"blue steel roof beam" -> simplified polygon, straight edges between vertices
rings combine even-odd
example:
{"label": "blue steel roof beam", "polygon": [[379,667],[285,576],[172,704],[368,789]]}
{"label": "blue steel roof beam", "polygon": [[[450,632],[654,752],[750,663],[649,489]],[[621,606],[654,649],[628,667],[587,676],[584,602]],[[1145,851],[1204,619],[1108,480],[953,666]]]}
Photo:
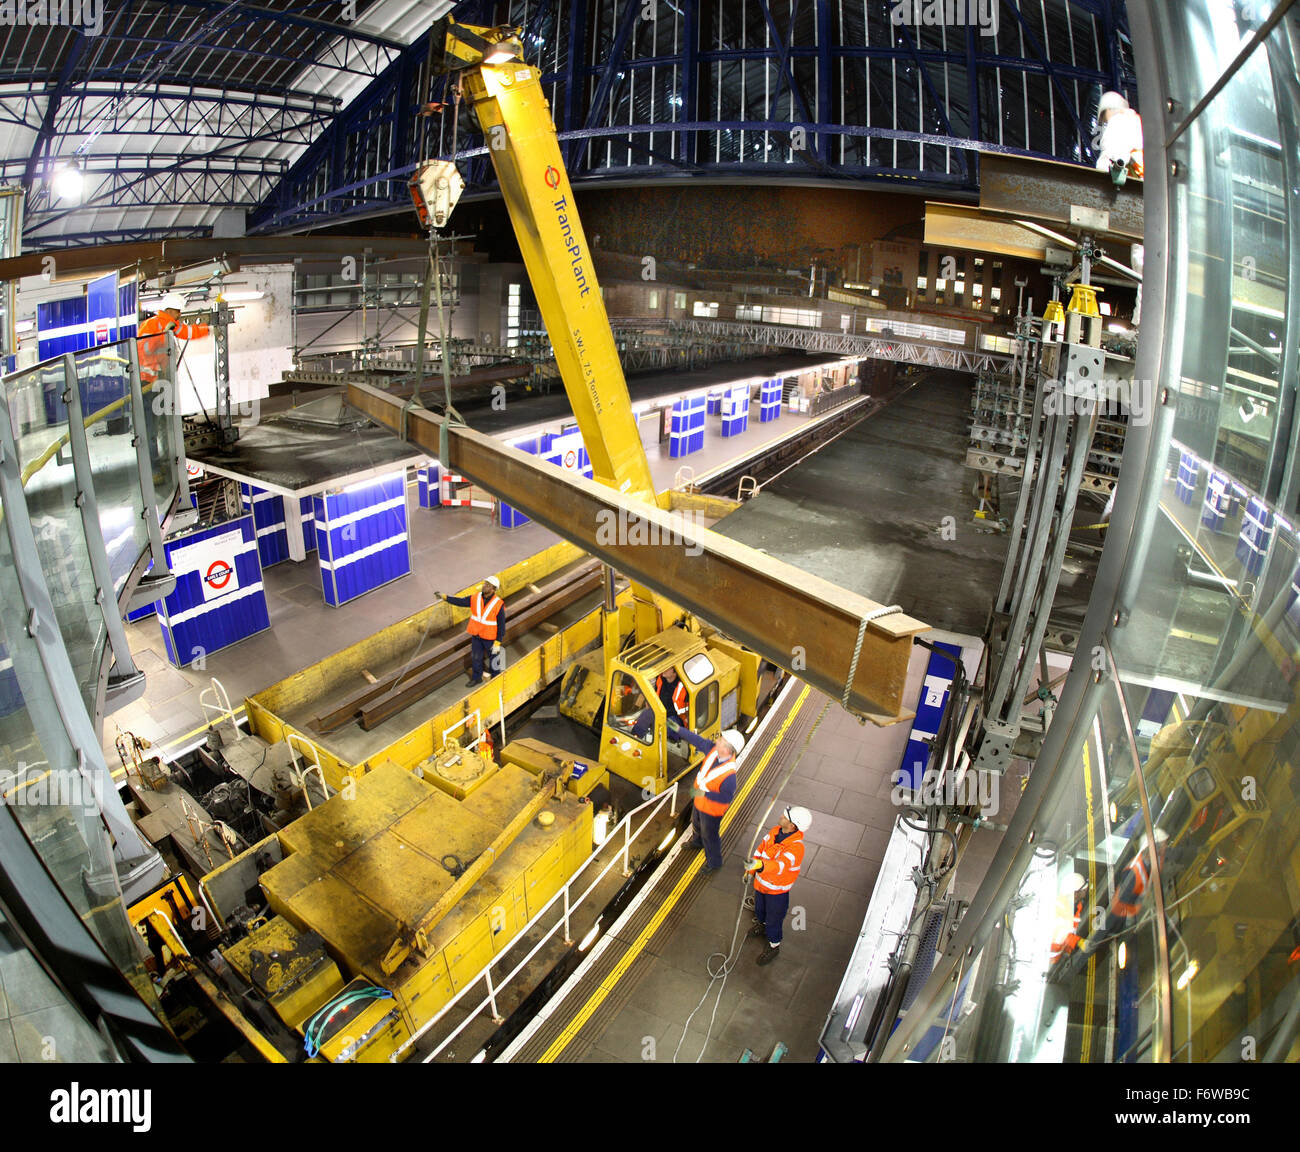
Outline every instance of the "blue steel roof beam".
{"label": "blue steel roof beam", "polygon": [[[907,24],[899,25],[899,31],[910,54],[917,67],[924,86],[934,104],[945,133],[949,137],[955,137],[945,100],[941,99],[933,83],[928,67],[922,59]],[[918,121],[924,118],[924,104],[920,103],[918,109]],[[963,157],[963,176],[970,176],[965,166]]]}
{"label": "blue steel roof beam", "polygon": [[[292,66],[298,70],[307,67],[317,66],[321,62],[281,52],[268,51],[246,45],[212,48],[223,57],[233,56],[272,61]],[[176,83],[204,83],[194,77],[204,74],[187,72],[170,79],[165,74],[149,78],[148,82],[161,84]],[[366,67],[352,67],[326,63],[322,65],[344,74],[362,76],[372,80],[375,74],[373,69]],[[115,64],[91,75],[93,79],[111,78],[120,75],[121,69]],[[185,46],[183,41],[159,41],[159,50],[166,48],[177,49]],[[271,85],[266,89],[272,93],[284,90],[280,85]],[[215,76],[220,74],[220,69],[214,69],[210,74]]]}
{"label": "blue steel roof beam", "polygon": [[[598,119],[607,115],[609,102],[615,90],[615,85],[621,76],[620,66],[627,66],[624,57],[643,4],[643,0],[625,0],[621,13],[615,25],[615,32],[595,91],[588,107],[583,127],[588,128],[594,127]],[[566,167],[573,165],[573,151],[569,148],[564,155]],[[571,71],[576,72],[571,61]]]}
{"label": "blue steel roof beam", "polygon": [[23,188],[30,188],[43,153],[48,154],[56,134],[55,129],[62,103],[71,86],[72,78],[86,48],[88,38],[79,31],[74,31],[73,45],[64,60],[56,85],[48,94],[44,118],[26,165],[22,181]]}
{"label": "blue steel roof beam", "polygon": [[[818,118],[810,112],[802,92],[795,82],[790,66],[790,47],[788,34],[782,35],[771,12],[768,0],[758,0],[763,15],[765,19],[770,37],[776,52],[781,75],[795,102],[801,118],[805,123],[816,123]],[[793,28],[799,0],[793,0],[790,13],[791,29]],[[746,59],[755,58],[758,54],[745,50],[741,50]],[[773,96],[773,101],[781,96],[779,84]]]}
{"label": "blue steel roof beam", "polygon": [[1064,69],[1059,70],[1048,58],[1046,52],[1021,12],[1018,5],[1011,5],[1013,10],[1021,26],[1025,38],[1043,66],[1043,70],[1062,101],[1075,126],[1080,149],[1087,149],[1091,137],[1089,133],[1085,133],[1075,101],[1066,91],[1060,79],[1060,75],[1066,74]]}
{"label": "blue steel roof beam", "polygon": [[[116,116],[114,121],[100,127],[100,135],[204,136],[248,142],[260,140],[282,141],[288,139],[296,143],[309,144],[315,137],[315,129],[331,122],[337,112],[331,107],[312,108],[254,100],[232,101],[219,97],[204,98],[174,94],[155,94],[131,99],[144,101],[140,111]],[[79,97],[80,107],[67,112],[63,136],[75,135],[84,128],[82,118],[86,100]],[[231,118],[223,122],[221,118],[227,110],[232,110]]]}
{"label": "blue steel roof beam", "polygon": [[[283,11],[252,5],[244,5],[244,10],[249,17],[302,28],[329,35],[341,37],[400,53],[407,47],[400,42],[374,33],[367,32],[349,24],[342,24],[288,10]],[[223,7],[221,0],[179,0],[180,6],[197,8],[212,11]]]}

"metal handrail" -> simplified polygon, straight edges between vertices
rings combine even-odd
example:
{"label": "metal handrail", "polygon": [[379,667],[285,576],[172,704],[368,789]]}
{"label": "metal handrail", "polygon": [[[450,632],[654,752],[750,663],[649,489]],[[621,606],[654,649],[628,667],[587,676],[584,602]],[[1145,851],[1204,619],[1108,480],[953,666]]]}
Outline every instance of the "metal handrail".
{"label": "metal handrail", "polygon": [[[211,677],[209,687],[201,691],[198,701],[206,719],[208,712],[212,711],[218,714],[218,724],[223,720],[229,720],[234,729],[237,740],[241,737],[228,694],[221,682],[216,677]],[[207,700],[211,693],[212,701]]]}
{"label": "metal handrail", "polygon": [[315,745],[296,731],[288,731],[285,742],[295,769],[297,764],[297,757],[294,750],[294,740],[297,740],[303,749],[310,754],[307,766],[296,772],[296,780],[302,791],[309,812],[313,809],[307,782],[308,775],[314,767],[321,785],[322,793],[328,800],[329,792],[319,759],[319,752]]}
{"label": "metal handrail", "polygon": [[[675,782],[672,786],[628,812],[614,829],[565,884],[473,978],[432,1017],[389,1056],[390,1062],[397,1062],[403,1052],[415,1044],[475,987],[483,979],[488,993],[466,1016],[464,1020],[423,1059],[424,1064],[433,1061],[486,1008],[491,1010],[493,1020],[500,1025],[502,1021],[495,998],[531,961],[562,927],[564,944],[573,944],[570,934],[570,917],[582,905],[615,865],[621,861],[624,877],[630,875],[629,854],[631,843],[638,839],[661,809],[667,804],[670,817],[676,817],[679,784]],[[563,902],[563,915],[537,942],[500,982],[494,984],[492,970],[526,933],[553,909],[557,902]],[[573,901],[570,896],[571,890],[601,852],[614,838],[621,828],[625,837],[622,850],[614,854],[587,888]],[[632,831],[633,818],[645,810],[650,810],[636,831]]]}

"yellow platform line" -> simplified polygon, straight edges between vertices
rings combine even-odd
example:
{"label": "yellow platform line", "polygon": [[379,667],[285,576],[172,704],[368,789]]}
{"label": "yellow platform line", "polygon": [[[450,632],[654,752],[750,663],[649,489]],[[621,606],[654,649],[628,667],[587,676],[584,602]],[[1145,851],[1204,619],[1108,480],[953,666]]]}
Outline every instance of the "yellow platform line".
{"label": "yellow platform line", "polygon": [[[697,855],[666,899],[614,968],[538,1061],[542,1063],[553,1062],[575,1037],[598,1008],[615,988],[675,906],[701,867],[701,856]],[[786,735],[791,724],[810,694],[810,688],[805,685],[774,738],[769,744],[757,766],[742,785],[724,817],[723,824],[729,824],[729,819],[761,777],[771,757]]]}

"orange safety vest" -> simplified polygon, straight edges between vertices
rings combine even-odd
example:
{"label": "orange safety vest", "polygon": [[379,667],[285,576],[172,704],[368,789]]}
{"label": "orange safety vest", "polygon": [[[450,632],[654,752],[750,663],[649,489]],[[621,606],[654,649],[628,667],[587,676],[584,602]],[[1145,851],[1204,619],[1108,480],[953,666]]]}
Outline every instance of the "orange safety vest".
{"label": "orange safety vest", "polygon": [[[1127,868],[1134,876],[1133,898],[1139,901],[1145,891],[1148,879],[1148,869],[1144,849]],[[1124,917],[1136,917],[1141,909],[1140,903],[1132,903],[1121,899],[1118,888],[1112,902],[1112,912],[1116,915]]]}
{"label": "orange safety vest", "polygon": [[210,326],[202,324],[191,325],[178,323],[160,313],[148,317],[138,326],[137,335],[141,369],[148,379],[156,379],[166,358],[166,342],[163,335],[171,329],[180,339],[195,339],[207,336],[210,331]]}
{"label": "orange safety vest", "polygon": [[1050,947],[1051,955],[1051,962],[1055,963],[1063,955],[1068,956],[1072,954],[1082,942],[1082,937],[1077,933],[1084,913],[1084,901],[1079,900],[1074,903],[1073,918],[1068,931],[1064,935],[1064,940],[1053,940]]}
{"label": "orange safety vest", "polygon": [[496,620],[503,603],[501,597],[495,596],[484,608],[481,592],[475,592],[471,599],[471,615],[466,629],[470,635],[493,640],[497,638],[497,630]]}
{"label": "orange safety vest", "polygon": [[[734,758],[720,763],[716,749],[710,751],[702,763],[695,779],[695,787],[704,792],[717,791],[721,782],[736,772]],[[695,807],[706,814],[720,817],[727,811],[728,803],[710,800],[707,796],[697,796],[694,800]]]}
{"label": "orange safety vest", "polygon": [[770,894],[778,894],[790,891],[800,870],[804,854],[804,839],[802,831],[796,830],[778,844],[775,839],[781,828],[778,824],[770,830],[755,854],[755,858],[765,861],[762,870],[754,875],[755,890]]}
{"label": "orange safety vest", "polygon": [[[687,718],[687,693],[684,685],[679,678],[672,694],[672,704],[679,720],[684,724]],[[661,674],[656,678],[655,689],[657,695],[660,693],[664,678]]]}

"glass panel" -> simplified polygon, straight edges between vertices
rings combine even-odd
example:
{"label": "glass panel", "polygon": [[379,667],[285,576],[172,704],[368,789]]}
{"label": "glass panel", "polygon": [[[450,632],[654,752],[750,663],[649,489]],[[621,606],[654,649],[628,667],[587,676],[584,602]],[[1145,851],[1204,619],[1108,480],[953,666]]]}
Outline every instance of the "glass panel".
{"label": "glass panel", "polygon": [[76,503],[78,489],[68,435],[68,409],[62,398],[65,390],[64,361],[51,361],[7,380],[5,386],[14,430],[23,484],[41,566],[54,605],[56,617],[89,715],[94,715],[106,635],[104,617],[96,602],[96,588],[79,508]]}
{"label": "glass panel", "polygon": [[[178,371],[177,346],[174,338],[170,334],[144,338],[138,342],[138,349],[146,428],[146,441],[149,446],[156,505],[159,517],[166,517],[178,488],[177,448],[174,433],[174,414],[178,400]],[[99,354],[113,364],[128,359],[129,350],[124,342],[102,350]]]}
{"label": "glass panel", "polygon": [[153,999],[150,982],[143,975],[138,939],[125,918],[109,842],[93,792],[80,770],[46,679],[36,640],[29,637],[24,626],[24,601],[18,583],[7,525],[0,521],[0,754],[0,795],[12,810],[62,892],[119,967],[132,979],[148,1002]]}
{"label": "glass panel", "polygon": [[639,681],[625,672],[617,672],[612,682],[609,702],[608,717],[609,724],[618,731],[634,737],[647,745],[654,743],[655,717],[654,712]]}
{"label": "glass panel", "polygon": [[124,342],[85,352],[77,358],[77,377],[83,409],[101,527],[109,559],[115,594],[119,594],[139,557],[149,550],[149,538],[144,513],[134,440],[135,430],[129,390],[129,351]]}

